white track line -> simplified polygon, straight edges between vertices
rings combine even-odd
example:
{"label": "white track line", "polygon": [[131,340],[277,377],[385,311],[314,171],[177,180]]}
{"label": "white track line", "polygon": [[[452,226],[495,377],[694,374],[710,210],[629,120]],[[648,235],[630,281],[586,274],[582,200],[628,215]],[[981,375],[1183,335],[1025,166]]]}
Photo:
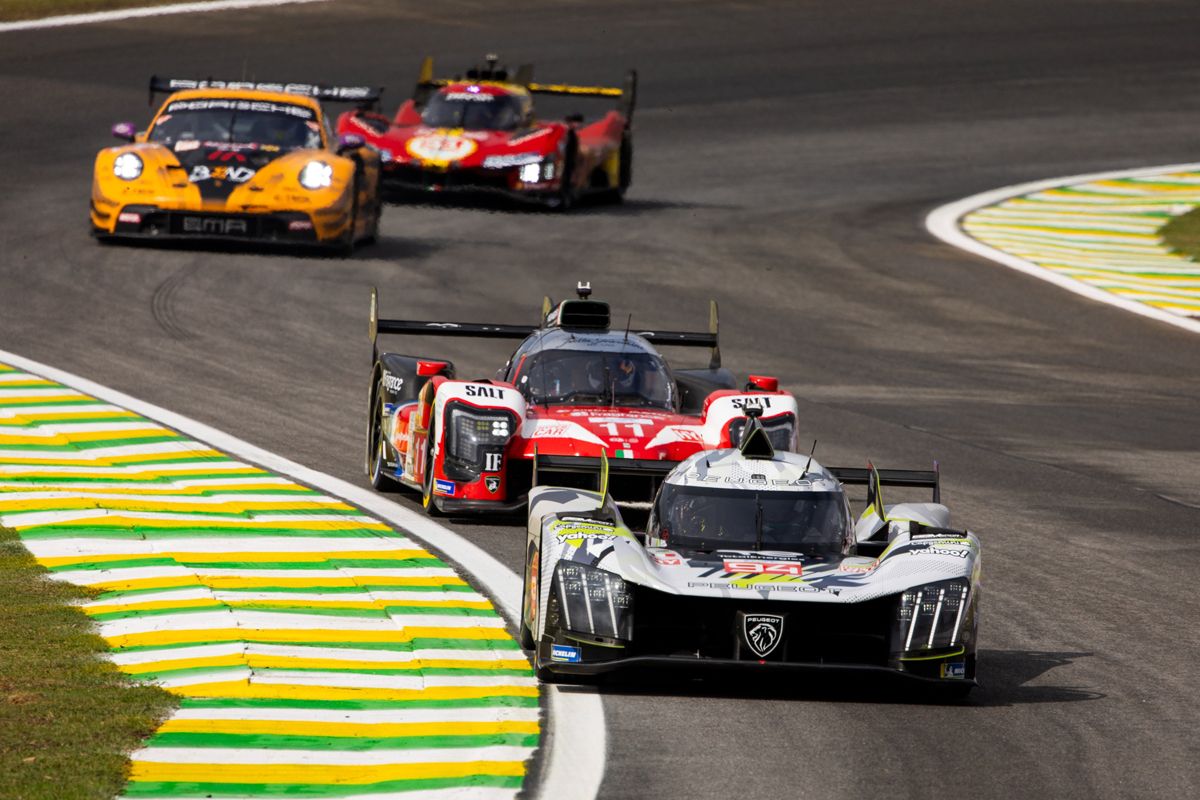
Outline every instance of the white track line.
{"label": "white track line", "polygon": [[[522,587],[520,578],[486,551],[429,518],[369,490],[312,469],[251,444],[205,424],[138,399],[76,375],[0,349],[0,361],[50,379],[136,413],[219,449],[341,498],[388,521],[440,553],[472,576],[510,620],[517,619]],[[545,685],[549,708],[550,726],[541,734],[545,755],[540,784],[534,788],[535,796],[549,800],[590,800],[597,797],[605,771],[606,741],[603,708],[599,695],[589,690]]]}
{"label": "white track line", "polygon": [[12,31],[32,30],[119,21],[138,18],[178,14],[243,9],[259,7],[322,2],[329,0],[215,0],[211,2],[197,2],[80,14],[56,16],[38,19],[0,23],[0,33]]}
{"label": "white track line", "polygon": [[1039,266],[1027,260],[986,245],[965,233],[960,226],[960,219],[981,208],[997,204],[1014,197],[1063,186],[1102,180],[1150,176],[1162,173],[1195,171],[1200,168],[1200,163],[1187,163],[1062,177],[1004,187],[979,194],[939,207],[928,215],[925,222],[930,233],[944,242],[1056,285],[1073,293],[1194,332],[1200,332],[1200,321],[1187,318],[1115,295]]}

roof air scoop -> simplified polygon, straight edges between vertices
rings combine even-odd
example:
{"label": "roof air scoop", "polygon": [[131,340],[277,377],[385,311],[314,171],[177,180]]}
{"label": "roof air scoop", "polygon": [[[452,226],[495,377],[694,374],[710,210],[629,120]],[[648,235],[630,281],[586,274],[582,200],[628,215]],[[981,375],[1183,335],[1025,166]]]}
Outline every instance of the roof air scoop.
{"label": "roof air scoop", "polygon": [[749,459],[764,459],[769,460],[774,458],[775,452],[767,434],[760,421],[762,410],[761,406],[749,405],[743,409],[748,422],[743,433],[739,447],[742,456]]}

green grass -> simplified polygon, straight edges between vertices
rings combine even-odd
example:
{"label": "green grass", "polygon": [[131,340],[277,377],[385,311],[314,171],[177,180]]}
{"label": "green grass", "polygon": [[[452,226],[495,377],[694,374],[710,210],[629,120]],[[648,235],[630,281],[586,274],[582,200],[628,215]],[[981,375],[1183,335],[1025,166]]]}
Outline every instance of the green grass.
{"label": "green grass", "polygon": [[10,21],[36,19],[53,16],[114,10],[119,9],[175,4],[183,2],[192,2],[196,0],[0,0],[0,21]]}
{"label": "green grass", "polygon": [[1167,245],[1176,251],[1194,260],[1200,261],[1200,207],[1185,214],[1173,218],[1160,232]]}
{"label": "green grass", "polygon": [[88,597],[83,589],[49,580],[12,531],[0,527],[0,798],[7,800],[71,800],[87,798],[109,800],[123,788],[128,770],[127,754],[152,733],[175,704],[173,696],[155,686],[135,684],[99,655],[109,648],[93,631],[88,617],[67,603]]}

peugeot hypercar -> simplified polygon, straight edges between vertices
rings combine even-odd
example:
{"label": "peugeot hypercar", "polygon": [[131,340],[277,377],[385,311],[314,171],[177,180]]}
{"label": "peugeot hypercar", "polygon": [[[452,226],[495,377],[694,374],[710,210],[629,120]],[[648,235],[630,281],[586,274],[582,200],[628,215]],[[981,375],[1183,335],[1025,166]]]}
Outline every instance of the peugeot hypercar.
{"label": "peugeot hypercar", "polygon": [[[600,459],[607,456],[612,465],[611,493],[617,503],[646,512],[662,478],[680,461],[699,451],[737,442],[746,421],[742,412],[748,405],[763,409],[762,424],[778,450],[790,450],[795,446],[797,405],[793,396],[778,389],[776,378],[752,375],[742,387],[720,363],[715,302],[711,308],[709,333],[613,328],[608,303],[588,299],[590,286],[580,284],[579,297],[556,304],[545,298],[540,325],[513,325],[377,319],[377,301],[372,294],[371,335],[400,334],[517,339],[521,343],[494,379],[460,380],[447,358],[375,352],[369,399],[366,468],[376,489],[398,483],[421,490],[424,505],[430,512],[511,511],[524,506],[529,488],[546,482],[595,489]],[[700,369],[672,369],[656,349],[664,345],[712,348],[708,367]]]}
{"label": "peugeot hypercar", "polygon": [[94,234],[100,238],[181,238],[241,240],[320,245],[347,252],[357,243],[377,236],[381,207],[379,191],[379,155],[357,135],[334,140],[320,101],[370,103],[378,100],[380,91],[372,88],[187,80],[152,77],[150,93],[171,93],[145,131],[137,132],[132,122],[114,125],[113,134],[127,143],[100,151],[95,162],[90,219]]}
{"label": "peugeot hypercar", "polygon": [[[514,77],[496,66],[496,56],[488,56],[488,67],[469,70],[464,77],[434,79],[432,58],[425,58],[413,97],[402,104],[393,119],[364,109],[345,113],[338,120],[338,131],[363,136],[382,153],[384,184],[390,188],[435,192],[447,191],[490,192],[562,209],[586,194],[601,194],[620,201],[632,181],[633,147],[631,124],[636,92],[636,72],[629,71],[623,88],[534,83],[530,64],[520,68]],[[615,100],[619,106],[589,124],[577,112],[559,121],[536,118],[532,99],[534,94]]]}
{"label": "peugeot hypercar", "polygon": [[[938,470],[924,471],[825,468],[807,455],[774,451],[754,409],[739,447],[697,452],[674,468],[660,487],[644,538],[626,527],[619,509],[604,492],[540,485],[530,492],[520,639],[533,653],[540,678],[552,681],[638,667],[689,671],[738,670],[762,672],[832,670],[899,674],[953,696],[964,696],[975,683],[980,580],[980,543],[972,532],[949,529],[949,510],[940,503]],[[935,501],[883,505],[881,486],[932,487]],[[867,484],[867,508],[854,523],[844,484]]]}

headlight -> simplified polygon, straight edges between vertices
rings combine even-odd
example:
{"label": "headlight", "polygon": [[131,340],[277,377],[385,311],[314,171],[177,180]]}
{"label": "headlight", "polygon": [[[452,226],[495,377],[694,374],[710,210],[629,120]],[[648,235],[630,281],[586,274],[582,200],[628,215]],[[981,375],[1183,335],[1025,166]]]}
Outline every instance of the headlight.
{"label": "headlight", "polygon": [[907,590],[901,595],[897,611],[893,649],[905,654],[948,649],[962,646],[970,625],[970,585],[966,580],[957,579],[934,583]]}
{"label": "headlight", "polygon": [[446,431],[448,458],[459,465],[467,474],[458,475],[458,479],[465,479],[476,476],[482,471],[487,455],[501,453],[515,429],[513,416],[510,412],[470,409],[452,402],[449,406],[449,424]]}
{"label": "headlight", "polygon": [[333,167],[321,161],[311,161],[299,172],[299,182],[305,189],[316,190],[329,187],[332,183]]}
{"label": "headlight", "polygon": [[[794,414],[788,413],[783,415],[762,421],[762,425],[773,448],[777,451],[785,451],[791,448],[795,423]],[[747,422],[746,418],[740,417],[731,421],[729,425],[729,435],[731,446],[738,447]]]}
{"label": "headlight", "polygon": [[142,159],[134,153],[130,152],[126,152],[117,156],[113,164],[113,172],[115,176],[121,179],[130,181],[137,179],[142,174],[144,166]]}
{"label": "headlight", "polygon": [[538,163],[530,163],[521,167],[519,175],[521,181],[529,183],[536,182],[539,180],[541,172],[541,165]]}
{"label": "headlight", "polygon": [[555,567],[554,579],[560,611],[560,625],[565,631],[630,641],[633,635],[633,596],[626,581],[614,573],[577,563],[561,561]]}

